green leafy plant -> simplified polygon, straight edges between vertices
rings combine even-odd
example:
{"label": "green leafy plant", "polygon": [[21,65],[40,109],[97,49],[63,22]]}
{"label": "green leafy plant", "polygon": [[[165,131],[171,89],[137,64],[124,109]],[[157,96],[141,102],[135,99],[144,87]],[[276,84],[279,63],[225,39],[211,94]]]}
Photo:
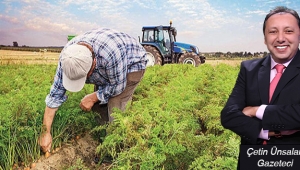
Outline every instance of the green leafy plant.
{"label": "green leafy plant", "polygon": [[[98,146],[97,151],[103,158],[109,154],[113,159],[111,168],[116,169],[186,169],[196,167],[201,169],[210,168],[226,168],[231,169],[236,166],[237,152],[227,151],[229,146],[236,151],[238,146],[239,141],[236,135],[224,130],[220,123],[219,117],[220,112],[230,92],[234,82],[235,76],[230,75],[230,81],[224,70],[231,74],[236,75],[238,67],[234,68],[226,65],[221,65],[214,67],[206,65],[196,68],[186,65],[167,65],[163,67],[152,67],[148,69],[143,80],[136,90],[134,99],[125,112],[121,112],[117,110],[112,114],[115,118],[114,122],[106,126],[95,128],[94,131],[102,130],[106,128],[107,134],[103,143]],[[229,135],[232,135],[232,145],[227,143]],[[227,80],[227,84],[223,83]]]}

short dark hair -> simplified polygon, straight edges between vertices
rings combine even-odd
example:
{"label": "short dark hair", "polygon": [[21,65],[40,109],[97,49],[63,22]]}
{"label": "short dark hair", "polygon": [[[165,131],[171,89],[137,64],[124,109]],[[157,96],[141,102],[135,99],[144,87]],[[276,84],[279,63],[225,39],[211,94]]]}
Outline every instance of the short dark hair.
{"label": "short dark hair", "polygon": [[266,21],[273,15],[279,13],[288,13],[294,16],[296,19],[298,23],[298,27],[300,28],[300,19],[298,14],[295,10],[288,8],[284,6],[278,6],[273,9],[271,10],[270,11],[266,16],[263,24],[263,33],[265,34]]}

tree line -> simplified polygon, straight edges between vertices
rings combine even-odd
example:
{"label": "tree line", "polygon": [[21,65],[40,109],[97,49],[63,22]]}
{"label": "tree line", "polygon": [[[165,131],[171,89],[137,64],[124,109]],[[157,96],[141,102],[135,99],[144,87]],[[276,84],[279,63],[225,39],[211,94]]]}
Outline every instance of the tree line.
{"label": "tree line", "polygon": [[248,52],[244,51],[246,52],[226,52],[228,53],[219,52],[203,53],[204,56],[208,58],[221,58],[219,59],[226,58],[260,58],[265,56],[269,53],[267,52],[253,52],[255,53]]}

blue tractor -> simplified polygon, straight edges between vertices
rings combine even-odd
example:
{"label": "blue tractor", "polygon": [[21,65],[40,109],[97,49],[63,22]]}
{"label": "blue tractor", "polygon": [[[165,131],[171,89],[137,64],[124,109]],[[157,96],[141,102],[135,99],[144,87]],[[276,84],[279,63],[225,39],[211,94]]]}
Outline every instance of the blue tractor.
{"label": "blue tractor", "polygon": [[147,56],[148,62],[147,66],[170,64],[180,63],[178,64],[191,64],[196,67],[201,64],[205,63],[205,57],[200,55],[200,52],[197,46],[189,44],[184,43],[176,42],[177,31],[175,27],[172,27],[172,21],[170,21],[170,26],[145,26],[142,28],[143,34],[141,43],[147,52]]}

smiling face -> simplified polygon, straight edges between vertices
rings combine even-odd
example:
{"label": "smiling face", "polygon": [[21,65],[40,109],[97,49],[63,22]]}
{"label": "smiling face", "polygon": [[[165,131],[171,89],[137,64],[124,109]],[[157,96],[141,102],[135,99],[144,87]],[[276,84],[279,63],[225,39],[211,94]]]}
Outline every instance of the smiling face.
{"label": "smiling face", "polygon": [[296,54],[298,50],[300,40],[300,31],[296,18],[292,15],[288,13],[279,13],[272,15],[266,22],[265,30],[264,31],[265,39],[265,43],[273,58],[277,63],[284,63],[288,61],[293,58]]}

